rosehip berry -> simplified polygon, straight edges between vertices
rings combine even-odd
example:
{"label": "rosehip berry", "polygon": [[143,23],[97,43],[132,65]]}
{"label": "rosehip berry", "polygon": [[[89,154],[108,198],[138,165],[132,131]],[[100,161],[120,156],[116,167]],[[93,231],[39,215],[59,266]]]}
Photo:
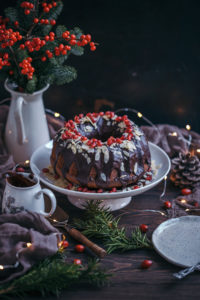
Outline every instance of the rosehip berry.
{"label": "rosehip berry", "polygon": [[75,251],[80,253],[84,252],[85,248],[85,246],[80,244],[79,244],[75,246]]}
{"label": "rosehip berry", "polygon": [[181,194],[184,195],[190,195],[192,193],[191,189],[187,188],[184,188],[181,190]]}
{"label": "rosehip berry", "polygon": [[146,233],[148,229],[148,225],[144,224],[141,224],[140,227],[141,232]]}
{"label": "rosehip berry", "polygon": [[94,46],[90,48],[91,51],[95,51],[96,50],[96,46]]}
{"label": "rosehip berry", "polygon": [[50,11],[49,7],[45,6],[43,10],[46,14],[47,13]]}
{"label": "rosehip berry", "polygon": [[60,246],[64,248],[64,249],[68,247],[69,245],[68,241],[64,240],[60,242]]}
{"label": "rosehip berry", "polygon": [[170,209],[172,206],[171,202],[169,201],[165,201],[164,204],[165,208]]}
{"label": "rosehip berry", "polygon": [[52,26],[56,24],[56,21],[54,20],[50,20],[50,23]]}
{"label": "rosehip berry", "polygon": [[34,18],[33,22],[36,24],[39,23],[39,19],[38,18]]}
{"label": "rosehip berry", "polygon": [[144,269],[148,269],[150,266],[151,268],[151,266],[153,262],[150,260],[144,260],[141,265],[141,268]]}
{"label": "rosehip berry", "polygon": [[15,21],[14,24],[17,28],[19,26],[19,22],[17,21]]}
{"label": "rosehip berry", "polygon": [[24,15],[29,15],[30,14],[30,10],[26,9],[25,9],[24,13],[26,14]]}
{"label": "rosehip berry", "polygon": [[73,263],[76,265],[81,265],[82,263],[83,262],[79,259],[74,259]]}

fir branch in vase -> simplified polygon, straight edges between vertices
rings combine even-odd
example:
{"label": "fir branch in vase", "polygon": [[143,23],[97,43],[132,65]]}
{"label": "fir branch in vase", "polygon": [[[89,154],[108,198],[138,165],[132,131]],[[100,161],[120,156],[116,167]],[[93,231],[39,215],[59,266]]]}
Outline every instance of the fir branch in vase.
{"label": "fir branch in vase", "polygon": [[120,218],[116,218],[111,214],[109,210],[104,208],[100,206],[101,201],[91,201],[87,203],[86,208],[83,218],[79,219],[74,219],[73,225],[78,229],[82,231],[84,235],[90,238],[100,239],[106,248],[108,253],[111,253],[116,250],[123,252],[125,251],[142,248],[151,248],[151,243],[145,233],[144,235],[138,227],[132,231],[130,236],[127,235],[124,227],[121,228],[119,225]]}

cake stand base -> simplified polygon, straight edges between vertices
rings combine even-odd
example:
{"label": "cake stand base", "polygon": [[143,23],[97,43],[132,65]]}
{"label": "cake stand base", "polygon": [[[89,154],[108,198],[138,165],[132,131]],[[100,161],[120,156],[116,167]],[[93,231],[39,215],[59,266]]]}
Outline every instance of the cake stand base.
{"label": "cake stand base", "polygon": [[[132,197],[124,197],[126,198],[121,198],[111,199],[99,200],[101,201],[101,205],[99,206],[102,206],[111,211],[119,210],[120,209],[128,205],[131,201]],[[77,207],[81,209],[85,209],[85,207],[83,207],[87,204],[87,200],[80,198],[72,196],[68,196],[68,199],[70,203]],[[97,200],[95,201],[100,201],[98,200]]]}

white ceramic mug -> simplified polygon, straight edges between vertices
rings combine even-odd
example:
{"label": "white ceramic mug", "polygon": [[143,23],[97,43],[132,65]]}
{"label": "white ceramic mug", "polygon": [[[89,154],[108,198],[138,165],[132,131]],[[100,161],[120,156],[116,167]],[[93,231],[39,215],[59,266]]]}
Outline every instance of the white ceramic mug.
{"label": "white ceramic mug", "polygon": [[[56,199],[52,191],[48,189],[42,189],[39,183],[39,180],[37,176],[33,175],[33,179],[31,180],[35,183],[29,187],[19,187],[14,185],[10,183],[8,177],[6,180],[6,186],[4,192],[2,203],[2,213],[15,213],[20,211],[25,210],[36,212],[41,214],[45,216],[51,216],[56,208]],[[51,209],[49,213],[45,212],[44,198],[43,194],[47,195],[51,202]],[[31,174],[29,173],[19,173],[28,179]]]}

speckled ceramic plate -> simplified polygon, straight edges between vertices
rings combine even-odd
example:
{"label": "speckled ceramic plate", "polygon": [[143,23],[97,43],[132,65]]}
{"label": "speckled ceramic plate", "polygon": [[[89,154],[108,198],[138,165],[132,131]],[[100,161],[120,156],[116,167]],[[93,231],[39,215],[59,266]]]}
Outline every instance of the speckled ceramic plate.
{"label": "speckled ceramic plate", "polygon": [[189,267],[199,262],[200,262],[200,216],[185,216],[181,217],[168,220],[159,225],[153,233],[152,237],[152,241],[155,249],[158,253],[168,261],[179,266],[184,267]]}

